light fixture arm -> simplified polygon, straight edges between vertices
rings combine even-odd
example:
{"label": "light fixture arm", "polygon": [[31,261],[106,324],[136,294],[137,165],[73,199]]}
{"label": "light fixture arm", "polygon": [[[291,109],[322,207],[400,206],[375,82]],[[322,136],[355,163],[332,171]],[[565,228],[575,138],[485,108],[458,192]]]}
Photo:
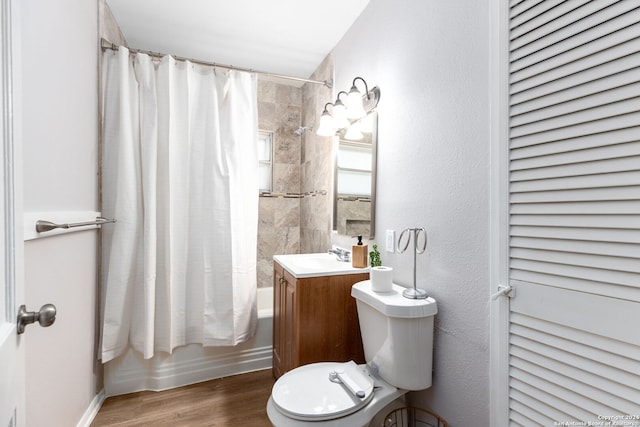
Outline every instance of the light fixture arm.
{"label": "light fixture arm", "polygon": [[355,77],[352,83],[352,91],[355,87],[357,91],[356,83],[357,80],[361,80],[364,83],[365,87],[365,93],[367,97],[367,99],[370,99],[369,91],[368,86],[366,82],[363,78],[358,76],[359,77]]}
{"label": "light fixture arm", "polygon": [[343,94],[348,96],[348,93],[345,91],[341,91],[337,93],[336,101],[333,103],[336,104],[340,103],[344,104],[340,99],[340,95],[342,95]]}
{"label": "light fixture arm", "polygon": [[367,92],[366,101],[365,103],[364,101],[364,107],[367,112],[371,111],[372,110],[377,106],[380,99],[380,89],[376,86],[374,86],[371,90]]}

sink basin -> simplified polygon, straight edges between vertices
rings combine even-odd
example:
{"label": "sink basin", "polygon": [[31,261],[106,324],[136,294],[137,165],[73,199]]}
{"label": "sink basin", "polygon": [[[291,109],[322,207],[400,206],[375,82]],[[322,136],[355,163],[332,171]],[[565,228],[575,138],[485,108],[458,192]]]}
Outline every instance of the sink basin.
{"label": "sink basin", "polygon": [[296,278],[312,277],[364,273],[369,272],[369,268],[357,268],[353,267],[350,261],[346,262],[338,261],[334,254],[324,253],[314,253],[310,254],[302,254],[280,255],[273,256],[277,262]]}

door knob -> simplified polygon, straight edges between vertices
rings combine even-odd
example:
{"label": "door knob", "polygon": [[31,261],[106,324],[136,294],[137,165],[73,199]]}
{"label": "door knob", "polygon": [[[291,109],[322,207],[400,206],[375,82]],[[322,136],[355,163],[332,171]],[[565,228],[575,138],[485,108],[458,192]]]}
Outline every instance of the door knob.
{"label": "door knob", "polygon": [[24,332],[26,325],[33,323],[37,321],[42,327],[46,327],[50,326],[55,322],[56,314],[56,307],[52,304],[44,304],[38,312],[27,312],[25,304],[20,306],[17,317],[17,333],[21,334]]}

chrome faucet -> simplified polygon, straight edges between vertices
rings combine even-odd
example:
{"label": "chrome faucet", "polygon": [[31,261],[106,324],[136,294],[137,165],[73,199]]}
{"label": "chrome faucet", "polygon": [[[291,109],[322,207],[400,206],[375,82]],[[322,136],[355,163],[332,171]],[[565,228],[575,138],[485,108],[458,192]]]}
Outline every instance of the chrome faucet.
{"label": "chrome faucet", "polygon": [[333,249],[329,249],[328,253],[330,253],[335,254],[338,260],[338,261],[345,262],[350,262],[351,260],[351,252],[347,250],[339,248],[335,248]]}

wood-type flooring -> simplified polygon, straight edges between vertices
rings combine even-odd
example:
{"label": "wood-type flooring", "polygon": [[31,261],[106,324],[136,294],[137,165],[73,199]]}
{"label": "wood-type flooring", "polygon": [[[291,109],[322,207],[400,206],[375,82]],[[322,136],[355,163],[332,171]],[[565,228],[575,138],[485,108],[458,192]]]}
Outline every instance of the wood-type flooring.
{"label": "wood-type flooring", "polygon": [[271,369],[208,381],[161,392],[145,391],[107,398],[92,423],[91,427],[167,426],[184,427],[249,427],[272,427],[266,413],[266,406],[274,381]]}

